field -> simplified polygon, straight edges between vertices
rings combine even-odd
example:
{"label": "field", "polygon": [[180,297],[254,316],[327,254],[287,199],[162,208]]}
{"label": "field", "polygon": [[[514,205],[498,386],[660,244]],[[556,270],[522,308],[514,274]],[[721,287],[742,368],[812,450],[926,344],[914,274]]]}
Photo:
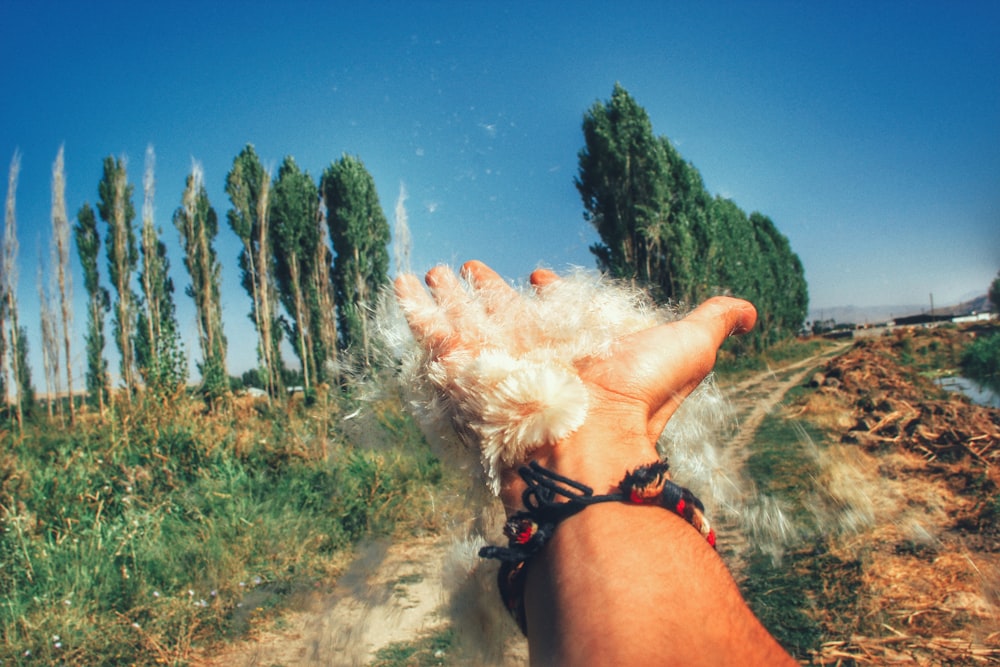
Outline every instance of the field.
{"label": "field", "polygon": [[298,401],[270,408],[265,402],[239,398],[218,413],[208,415],[201,400],[177,399],[168,405],[138,402],[134,407],[119,406],[103,417],[89,413],[73,431],[49,424],[30,424],[24,434],[5,430],[0,468],[0,567],[1,664],[187,664],[197,648],[241,636],[277,614],[296,592],[330,585],[348,565],[352,546],[363,536],[430,529],[436,520],[430,509],[442,478],[442,469],[397,401],[358,402],[321,393],[315,406],[307,409]]}
{"label": "field", "polygon": [[[310,408],[296,401],[278,406],[239,397],[211,415],[197,400],[118,406],[103,417],[91,413],[72,431],[45,422],[3,433],[0,485],[3,530],[0,545],[1,664],[296,664],[463,665],[457,619],[439,607],[440,568],[453,528],[463,516],[460,480],[437,460],[391,391],[376,400],[321,391]],[[744,473],[757,489],[745,512],[769,521],[733,520],[719,544],[753,608],[783,645],[805,664],[994,664],[1000,662],[997,608],[1000,595],[1000,414],[941,393],[926,377],[956,366],[970,335],[955,329],[909,332],[837,349],[819,342],[790,345],[753,364],[724,358],[718,384],[730,395],[742,428],[733,438]],[[312,655],[289,647],[322,646],[315,635],[342,636],[352,617],[371,627],[402,627],[404,638],[386,632],[357,655]],[[507,664],[523,664],[522,651],[507,658]],[[418,614],[426,620],[409,625],[406,614]]]}

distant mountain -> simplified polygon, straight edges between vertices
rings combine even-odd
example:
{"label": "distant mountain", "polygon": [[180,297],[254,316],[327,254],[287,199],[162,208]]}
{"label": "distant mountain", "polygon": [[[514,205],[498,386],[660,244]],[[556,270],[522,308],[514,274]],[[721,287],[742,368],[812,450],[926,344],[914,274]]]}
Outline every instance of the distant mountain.
{"label": "distant mountain", "polygon": [[[894,318],[916,315],[930,312],[929,304],[919,305],[872,306],[865,307],[851,306],[842,306],[809,310],[809,321],[834,319],[837,323],[873,324],[887,321]],[[951,316],[963,315],[975,312],[984,312],[990,309],[988,296],[984,294],[956,305],[935,307],[935,314]]]}

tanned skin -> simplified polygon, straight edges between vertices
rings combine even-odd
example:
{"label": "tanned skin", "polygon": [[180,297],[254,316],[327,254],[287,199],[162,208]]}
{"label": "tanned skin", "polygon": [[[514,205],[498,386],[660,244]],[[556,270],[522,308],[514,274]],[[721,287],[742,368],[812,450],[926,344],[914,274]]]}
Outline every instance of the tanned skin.
{"label": "tanned skin", "polygon": [[[661,665],[796,665],[747,607],[724,563],[699,533],[679,517],[658,507],[605,503],[591,506],[560,524],[551,541],[529,564],[525,600],[531,664],[553,666]],[[681,320],[656,326],[622,338],[609,356],[581,361],[576,368],[590,395],[588,416],[583,426],[568,437],[535,450],[531,457],[547,468],[592,487],[597,494],[614,492],[625,472],[658,459],[655,442],[678,407],[712,369],[719,347],[729,336],[749,332],[756,320],[755,307],[743,300],[721,297],[708,300]],[[474,354],[483,343],[463,333],[465,289],[451,270],[438,266],[425,276],[430,294],[413,275],[399,276],[394,287],[417,339],[445,364],[452,353]],[[480,261],[465,263],[461,274],[475,290],[487,291],[504,300],[521,298],[502,278]],[[509,515],[520,510],[524,484],[515,471],[519,464],[502,471],[501,498]],[[559,278],[554,272],[536,269],[529,280],[540,293]]]}

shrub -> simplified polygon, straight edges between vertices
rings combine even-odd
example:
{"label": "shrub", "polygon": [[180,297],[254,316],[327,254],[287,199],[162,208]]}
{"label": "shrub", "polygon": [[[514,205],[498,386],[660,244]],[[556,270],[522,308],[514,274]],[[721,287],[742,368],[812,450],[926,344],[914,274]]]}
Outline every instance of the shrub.
{"label": "shrub", "polygon": [[984,381],[1000,381],[1000,331],[990,335],[978,338],[964,348],[960,362],[963,373],[968,377]]}

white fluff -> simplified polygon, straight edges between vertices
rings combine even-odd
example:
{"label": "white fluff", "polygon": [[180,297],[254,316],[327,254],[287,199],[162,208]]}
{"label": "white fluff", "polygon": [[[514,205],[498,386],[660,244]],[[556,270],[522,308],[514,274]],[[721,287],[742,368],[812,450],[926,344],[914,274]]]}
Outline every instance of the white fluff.
{"label": "white fluff", "polygon": [[[483,344],[475,357],[462,352],[451,354],[442,363],[432,351],[421,350],[403,333],[384,330],[402,371],[403,386],[408,389],[416,412],[431,432],[442,433],[441,425],[427,422],[449,421],[464,444],[478,456],[488,485],[494,494],[499,493],[499,468],[527,461],[535,448],[568,437],[585,422],[590,397],[575,368],[582,359],[607,355],[621,337],[677,317],[672,311],[656,310],[643,292],[609,282],[592,272],[577,271],[539,291],[527,286],[517,289],[517,298],[492,299],[473,289],[467,291],[462,324],[464,333],[472,332]],[[422,314],[424,318],[440,317],[439,311]]]}
{"label": "white fluff", "polygon": [[[594,272],[578,270],[538,292],[529,286],[516,287],[517,297],[488,303],[476,290],[468,290],[463,326],[472,329],[483,345],[476,357],[451,356],[444,365],[415,342],[392,294],[383,299],[376,320],[398,376],[399,385],[434,449],[446,464],[466,470],[483,470],[482,498],[471,489],[467,506],[477,516],[474,540],[459,539],[446,569],[452,622],[474,664],[500,664],[510,638],[519,636],[495,591],[496,564],[474,557],[484,536],[489,543],[502,543],[498,522],[488,518],[501,508],[484,492],[498,493],[500,467],[528,460],[536,446],[566,437],[584,424],[590,397],[575,368],[580,360],[610,355],[622,337],[680,317],[675,309],[655,307],[644,291],[609,281]],[[710,377],[688,398],[669,423],[657,446],[662,456],[669,456],[676,480],[694,490],[709,507],[736,512],[740,496],[737,475],[727,469],[733,462],[717,445],[734,426],[731,409]],[[422,313],[428,317],[440,317],[438,310]]]}

